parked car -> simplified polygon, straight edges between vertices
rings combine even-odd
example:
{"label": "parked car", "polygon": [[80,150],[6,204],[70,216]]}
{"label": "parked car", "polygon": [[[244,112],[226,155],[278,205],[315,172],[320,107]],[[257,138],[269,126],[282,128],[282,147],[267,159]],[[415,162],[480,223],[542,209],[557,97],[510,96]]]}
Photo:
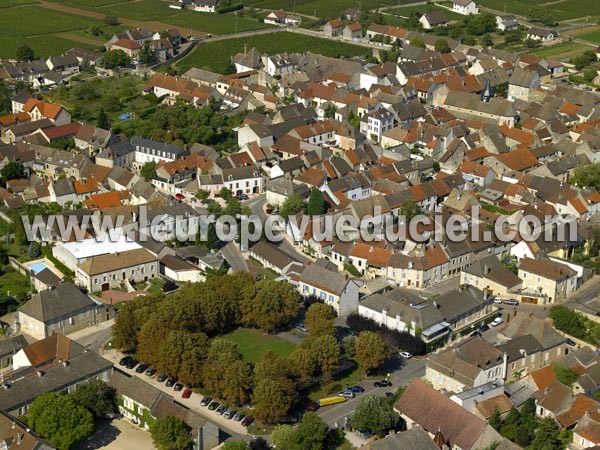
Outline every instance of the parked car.
{"label": "parked car", "polygon": [[346,390],[348,390],[355,393],[362,393],[366,390],[361,386],[357,385],[355,385],[350,387]]}
{"label": "parked car", "polygon": [[319,403],[315,402],[311,402],[307,408],[306,407],[306,412],[316,412],[320,407]]}
{"label": "parked car", "polygon": [[519,305],[519,301],[516,299],[508,299],[503,301],[504,304],[512,306],[516,306]]}
{"label": "parked car", "polygon": [[135,368],[138,364],[139,362],[136,360],[132,358],[125,366],[127,369],[131,369]]}
{"label": "parked car", "polygon": [[502,317],[497,317],[497,318],[493,320],[490,324],[491,326],[495,327],[500,325],[504,322],[503,321]]}
{"label": "parked car", "polygon": [[130,356],[125,356],[119,361],[119,365],[122,366],[126,366],[133,358]]}
{"label": "parked car", "polygon": [[232,419],[236,413],[236,410],[232,408],[228,408],[223,415],[224,418],[227,419]]}
{"label": "parked car", "polygon": [[340,397],[349,398],[353,398],[355,397],[355,393],[349,390],[348,390],[338,393],[339,398]]}
{"label": "parked car", "polygon": [[182,396],[182,398],[187,399],[191,397],[192,391],[191,389],[187,388],[183,391]]}
{"label": "parked car", "polygon": [[111,420],[116,419],[121,417],[121,414],[118,412],[108,412],[110,413],[106,413],[102,416],[106,419]]}
{"label": "parked car", "polygon": [[216,401],[213,401],[208,405],[208,409],[212,411],[216,410],[220,405],[220,403]]}
{"label": "parked car", "polygon": [[381,381],[377,381],[374,383],[374,387],[387,387],[392,386],[392,383],[390,381],[386,380],[379,380]]}
{"label": "parked car", "polygon": [[227,407],[226,405],[222,405],[216,410],[216,414],[220,416],[224,414],[224,413],[227,409]]}
{"label": "parked car", "polygon": [[166,376],[168,375],[161,374],[155,379],[160,383],[164,382],[168,377]]}
{"label": "parked car", "polygon": [[233,420],[239,422],[241,421],[245,418],[245,414],[239,412],[234,415]]}
{"label": "parked car", "polygon": [[291,414],[285,417],[282,422],[284,424],[293,425],[299,422],[301,418],[302,414],[301,413],[297,413],[295,414]]}
{"label": "parked car", "polygon": [[147,376],[152,377],[157,371],[157,369],[155,368],[148,368],[145,373]]}
{"label": "parked car", "polygon": [[489,326],[486,324],[484,324],[480,326],[478,330],[481,333],[483,333],[489,330]]}
{"label": "parked car", "polygon": [[241,425],[245,427],[247,427],[254,422],[254,420],[253,416],[247,416],[241,421]]}
{"label": "parked car", "polygon": [[172,387],[176,384],[176,380],[172,379],[168,379],[166,383],[166,387]]}
{"label": "parked car", "polygon": [[504,303],[501,301],[503,300],[497,297],[494,297],[494,298],[493,302],[497,304],[499,304]]}
{"label": "parked car", "polygon": [[280,211],[276,209],[274,210],[272,210],[270,214],[271,215],[279,215],[280,213]]}
{"label": "parked car", "polygon": [[297,329],[303,332],[307,332],[308,331],[303,323],[300,323],[296,324],[296,329]]}
{"label": "parked car", "polygon": [[566,344],[570,346],[575,347],[577,345],[574,341],[570,339],[566,339]]}
{"label": "parked car", "polygon": [[399,355],[403,358],[408,359],[412,358],[412,354],[408,352],[404,351],[403,352],[399,352]]}
{"label": "parked car", "polygon": [[176,383],[174,386],[174,391],[177,392],[181,391],[183,388],[183,384],[181,383]]}
{"label": "parked car", "polygon": [[201,406],[205,407],[209,405],[212,400],[212,398],[208,396],[205,397],[204,396],[200,402],[200,406]]}
{"label": "parked car", "polygon": [[136,373],[140,373],[139,374],[143,373],[149,368],[148,364],[140,364],[136,369]]}
{"label": "parked car", "polygon": [[480,331],[478,330],[476,330],[470,334],[469,337],[480,337],[482,335]]}

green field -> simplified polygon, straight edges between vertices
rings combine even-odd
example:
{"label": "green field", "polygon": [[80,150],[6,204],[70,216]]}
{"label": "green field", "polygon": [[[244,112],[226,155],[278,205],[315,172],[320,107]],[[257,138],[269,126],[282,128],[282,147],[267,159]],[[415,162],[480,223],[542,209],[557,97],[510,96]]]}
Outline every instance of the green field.
{"label": "green field", "polygon": [[593,26],[585,27],[568,31],[564,33],[564,34],[586,40],[597,43],[600,43],[600,26],[595,25]]}
{"label": "green field", "polygon": [[584,17],[596,16],[600,16],[600,1],[596,0],[566,0],[560,1],[552,0],[506,0],[502,1],[492,0],[481,0],[477,3],[481,6],[508,13],[512,13],[527,16],[532,7],[538,5],[551,14],[557,21],[561,21]]}
{"label": "green field", "polygon": [[348,8],[362,9],[363,11],[375,9],[384,6],[389,6],[413,3],[416,0],[364,0],[360,1],[336,0],[264,0],[258,1],[246,0],[244,3],[248,6],[267,9],[278,9],[282,8],[288,11],[318,17],[323,19],[328,18],[338,17]]}
{"label": "green field", "polygon": [[0,2],[0,9],[13,7],[16,6],[28,5],[36,3],[38,3],[38,0],[2,0],[2,2]]}
{"label": "green field", "polygon": [[224,336],[224,338],[234,342],[238,345],[243,355],[245,361],[253,364],[257,362],[265,352],[272,351],[281,357],[288,357],[296,348],[295,344],[280,338],[274,335],[265,333],[257,330],[241,328]]}
{"label": "green field", "polygon": [[459,20],[465,17],[453,12],[447,9],[436,6],[432,4],[424,4],[426,5],[409,6],[391,9],[385,12],[398,15],[408,18],[413,14],[422,14],[427,12],[436,11],[443,11],[446,16],[449,20]]}
{"label": "green field", "polygon": [[255,46],[261,53],[275,54],[285,52],[304,52],[309,51],[315,53],[333,57],[342,55],[347,56],[363,56],[370,53],[370,49],[347,43],[333,41],[295,33],[282,31],[277,33],[253,36],[246,38],[234,38],[197,46],[191,53],[176,64],[177,69],[182,73],[192,67],[200,68],[219,73],[226,73],[229,67],[230,58],[236,54],[243,51],[246,43],[248,51]]}
{"label": "green field", "polygon": [[178,26],[202,31],[213,34],[226,34],[268,28],[272,27],[272,25],[266,24],[250,18],[238,17],[232,14],[218,14],[189,11],[173,16],[164,18],[163,21]]}
{"label": "green field", "polygon": [[560,44],[548,47],[543,47],[530,53],[543,58],[568,59],[582,54],[588,50],[593,50],[593,47],[573,42],[566,42]]}
{"label": "green field", "polygon": [[2,9],[2,27],[0,27],[0,58],[14,58],[16,50],[20,45],[27,44],[34,49],[36,56],[43,57],[59,54],[72,47],[78,46],[90,48],[90,46],[82,43],[56,36],[55,33],[81,30],[93,25],[104,26],[103,22],[88,18],[59,12],[32,5],[20,7]]}

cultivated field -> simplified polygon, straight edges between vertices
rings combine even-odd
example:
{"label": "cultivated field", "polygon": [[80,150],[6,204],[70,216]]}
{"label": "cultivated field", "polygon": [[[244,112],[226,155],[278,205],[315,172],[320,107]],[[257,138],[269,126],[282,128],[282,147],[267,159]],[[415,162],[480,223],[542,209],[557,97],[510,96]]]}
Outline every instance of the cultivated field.
{"label": "cultivated field", "polygon": [[494,0],[481,0],[477,2],[481,6],[508,13],[512,13],[524,16],[526,16],[533,6],[539,6],[550,13],[556,20],[561,21],[586,17],[600,16],[600,1],[596,0],[506,0],[502,1]]}
{"label": "cultivated field", "polygon": [[225,73],[228,69],[231,56],[244,51],[244,44],[249,49],[256,47],[260,52],[272,54],[287,52],[304,52],[309,51],[327,56],[363,56],[370,53],[370,49],[346,43],[333,41],[289,32],[282,31],[274,34],[257,35],[245,38],[235,38],[199,45],[191,53],[176,64],[177,69],[182,73],[191,67],[196,67],[219,73]]}
{"label": "cultivated field", "polygon": [[436,11],[443,11],[446,16],[449,20],[459,20],[465,17],[453,12],[445,8],[440,7],[432,4],[426,4],[424,5],[409,6],[403,7],[395,8],[387,10],[386,12],[399,15],[403,17],[408,18],[413,14],[422,14],[427,12]]}
{"label": "cultivated field", "polygon": [[593,26],[587,27],[570,30],[564,33],[564,34],[589,41],[591,42],[600,43],[600,26],[595,25]]}
{"label": "cultivated field", "polygon": [[202,31],[216,35],[247,31],[268,28],[272,27],[272,25],[266,24],[250,18],[237,17],[232,14],[216,14],[191,11],[181,14],[169,17],[164,19],[166,22],[177,26]]}
{"label": "cultivated field", "polygon": [[566,59],[578,56],[589,50],[593,50],[593,47],[586,45],[573,42],[567,42],[549,47],[544,47],[533,51],[530,53],[543,58]]}

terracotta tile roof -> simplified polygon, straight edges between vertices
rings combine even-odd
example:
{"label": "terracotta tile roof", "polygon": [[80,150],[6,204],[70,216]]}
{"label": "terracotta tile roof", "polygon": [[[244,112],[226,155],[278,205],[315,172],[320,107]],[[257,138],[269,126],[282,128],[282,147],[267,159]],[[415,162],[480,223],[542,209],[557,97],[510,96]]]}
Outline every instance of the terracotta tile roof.
{"label": "terracotta tile roof", "polygon": [[540,369],[533,371],[530,375],[538,389],[542,391],[546,390],[550,385],[556,381],[552,364]]}
{"label": "terracotta tile roof", "polygon": [[465,158],[469,161],[474,161],[481,160],[487,157],[492,155],[491,153],[487,151],[484,147],[479,147],[472,149],[465,152]]}
{"label": "terracotta tile roof", "polygon": [[579,214],[585,214],[588,210],[587,208],[580,199],[576,198],[570,198],[568,201]]}
{"label": "terracotta tile roof", "polygon": [[131,193],[126,190],[124,191],[115,191],[99,194],[93,195],[88,199],[84,200],[85,206],[91,209],[97,209],[102,210],[107,209],[113,207],[122,206],[122,201],[127,200],[131,197]]}
{"label": "terracotta tile roof", "polygon": [[55,119],[63,109],[61,106],[39,100],[33,98],[29,98],[25,104],[23,108],[24,112],[31,113],[36,106],[42,116],[46,118]]}
{"label": "terracotta tile roof", "polygon": [[350,75],[337,72],[334,72],[328,76],[328,80],[329,80],[342,83],[347,83],[351,80],[351,76]]}
{"label": "terracotta tile roof", "polygon": [[386,249],[362,243],[356,243],[353,247],[350,253],[350,256],[366,260],[368,265],[381,268],[386,267],[391,256],[391,251]]}
{"label": "terracotta tile roof", "polygon": [[471,174],[482,178],[486,176],[492,169],[483,165],[468,161],[464,161],[459,167],[460,171],[467,174]]}
{"label": "terracotta tile roof", "polygon": [[74,136],[80,128],[81,128],[82,124],[76,122],[63,125],[47,128],[43,130],[43,133],[50,141],[72,136]]}
{"label": "terracotta tile roof", "polygon": [[575,433],[584,438],[588,440],[594,444],[600,444],[600,409],[595,411],[591,411],[584,415],[581,420],[577,425],[574,430]]}
{"label": "terracotta tile roof", "polygon": [[94,178],[90,178],[84,181],[76,180],[73,183],[76,194],[80,195],[98,191],[99,187],[98,182]]}
{"label": "terracotta tile roof", "polygon": [[129,39],[120,39],[110,45],[112,46],[110,47],[115,47],[124,48],[129,50],[133,50],[140,49],[143,47],[141,45],[134,41]]}
{"label": "terracotta tile roof", "polygon": [[362,25],[358,22],[354,22],[346,26],[352,31],[357,31],[362,30]]}
{"label": "terracotta tile roof", "polygon": [[501,125],[500,129],[504,135],[506,137],[519,142],[530,145],[535,141],[535,136],[530,133],[526,131],[520,130],[516,128],[511,128],[506,125]]}
{"label": "terracotta tile roof", "polygon": [[0,126],[8,126],[23,122],[27,122],[31,120],[30,115],[25,111],[14,114],[10,114],[0,117]]}
{"label": "terracotta tile roof", "polygon": [[529,168],[538,164],[538,160],[533,154],[532,152],[526,149],[521,149],[493,156],[507,167],[512,170],[519,171]]}
{"label": "terracotta tile roof", "polygon": [[570,115],[574,115],[578,112],[581,107],[568,101],[563,104],[559,110],[560,114]]}
{"label": "terracotta tile roof", "polygon": [[323,183],[327,176],[327,172],[324,170],[311,167],[306,171],[302,174],[294,178],[297,181],[302,182],[311,186],[319,186]]}
{"label": "terracotta tile roof", "polygon": [[501,415],[507,412],[511,409],[513,405],[512,403],[505,394],[502,394],[480,402],[476,404],[476,408],[479,413],[487,420],[497,410]]}
{"label": "terracotta tile roof", "polygon": [[340,18],[336,18],[328,21],[328,24],[333,28],[341,27],[343,25]]}
{"label": "terracotta tile roof", "polygon": [[571,277],[576,275],[576,272],[568,266],[554,262],[550,260],[538,260],[530,258],[524,258],[520,264],[518,269],[549,279],[556,280],[560,280],[566,277]]}
{"label": "terracotta tile roof", "polygon": [[578,423],[587,411],[592,410],[596,410],[600,407],[600,403],[592,398],[581,394],[577,396],[570,409],[563,413],[556,416],[556,420],[565,428],[569,428]]}

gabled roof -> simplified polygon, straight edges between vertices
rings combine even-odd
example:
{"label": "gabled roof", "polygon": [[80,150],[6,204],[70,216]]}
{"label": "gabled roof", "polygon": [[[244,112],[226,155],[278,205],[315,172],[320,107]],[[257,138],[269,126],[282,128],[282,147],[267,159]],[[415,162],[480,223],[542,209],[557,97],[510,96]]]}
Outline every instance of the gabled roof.
{"label": "gabled roof", "polygon": [[72,283],[63,283],[54,288],[45,290],[35,295],[26,303],[20,309],[21,313],[25,314],[43,323],[51,323],[74,316],[80,312],[89,310],[94,308],[96,304]]}

